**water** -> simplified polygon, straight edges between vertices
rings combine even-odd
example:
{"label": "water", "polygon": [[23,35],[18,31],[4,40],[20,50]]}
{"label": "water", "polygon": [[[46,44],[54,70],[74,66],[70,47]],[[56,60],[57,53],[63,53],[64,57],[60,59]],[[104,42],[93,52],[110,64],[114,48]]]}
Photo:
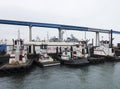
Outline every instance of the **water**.
{"label": "water", "polygon": [[48,67],[44,68],[34,67],[31,71],[27,73],[23,73],[14,75],[0,77],[0,89],[120,89],[120,62],[115,62],[117,63],[106,63],[94,65],[90,65],[81,67],[74,68],[65,66],[60,66]]}

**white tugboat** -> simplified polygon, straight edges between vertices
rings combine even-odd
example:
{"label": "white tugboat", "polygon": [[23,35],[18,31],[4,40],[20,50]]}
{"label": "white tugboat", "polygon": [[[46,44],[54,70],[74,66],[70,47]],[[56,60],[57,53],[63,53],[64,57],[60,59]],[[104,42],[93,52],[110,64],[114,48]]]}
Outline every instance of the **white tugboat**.
{"label": "white tugboat", "polygon": [[32,65],[33,59],[29,59],[28,61],[27,54],[27,50],[26,50],[24,45],[23,44],[23,40],[20,39],[20,34],[18,31],[18,39],[14,41],[13,42],[13,49],[12,50],[8,50],[8,52],[10,55],[9,63],[7,63],[0,67],[0,72],[7,72],[5,73],[18,72],[20,70],[24,71],[22,70],[28,68]]}
{"label": "white tugboat", "polygon": [[43,67],[50,66],[60,65],[60,62],[56,60],[55,60],[46,53],[40,53],[38,58],[37,63],[38,64]]}
{"label": "white tugboat", "polygon": [[110,47],[109,41],[105,40],[106,41],[100,41],[100,46],[94,48],[94,52],[92,56],[99,58],[99,57],[103,57],[108,61],[120,61],[120,57],[116,55],[115,50],[113,47]]}
{"label": "white tugboat", "polygon": [[92,55],[97,56],[99,56],[112,58],[115,57],[115,52],[113,48],[109,46],[109,44],[110,46],[109,41],[105,40],[106,41],[103,40],[101,41],[100,42],[100,46],[94,48],[94,54]]}
{"label": "white tugboat", "polygon": [[51,66],[60,65],[60,62],[55,59],[54,59],[50,56],[48,54],[47,50],[47,46],[45,45],[40,45],[38,46],[39,45],[35,46],[35,52],[37,56],[37,59],[35,61],[39,66],[44,67]]}

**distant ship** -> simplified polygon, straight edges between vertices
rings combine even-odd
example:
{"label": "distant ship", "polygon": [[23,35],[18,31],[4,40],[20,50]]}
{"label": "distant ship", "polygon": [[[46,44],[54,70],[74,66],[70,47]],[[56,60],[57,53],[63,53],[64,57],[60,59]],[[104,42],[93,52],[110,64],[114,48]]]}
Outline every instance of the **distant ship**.
{"label": "distant ship", "polygon": [[[68,36],[67,39],[63,40],[65,42],[79,42],[79,40],[75,37],[74,37],[72,33],[69,38]],[[54,36],[55,37],[50,38],[49,42],[59,42],[59,38],[58,38]]]}

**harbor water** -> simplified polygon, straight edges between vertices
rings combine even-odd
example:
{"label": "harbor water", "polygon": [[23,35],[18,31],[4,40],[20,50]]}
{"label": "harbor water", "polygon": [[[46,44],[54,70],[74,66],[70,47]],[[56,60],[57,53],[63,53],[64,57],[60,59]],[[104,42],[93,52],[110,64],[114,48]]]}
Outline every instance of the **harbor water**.
{"label": "harbor water", "polygon": [[26,73],[22,73],[14,74],[7,76],[0,76],[0,89],[120,89],[120,62],[115,62],[113,63],[109,62],[111,63],[106,63],[93,65],[89,65],[80,67],[75,67],[61,66],[57,66],[41,68],[36,66]]}

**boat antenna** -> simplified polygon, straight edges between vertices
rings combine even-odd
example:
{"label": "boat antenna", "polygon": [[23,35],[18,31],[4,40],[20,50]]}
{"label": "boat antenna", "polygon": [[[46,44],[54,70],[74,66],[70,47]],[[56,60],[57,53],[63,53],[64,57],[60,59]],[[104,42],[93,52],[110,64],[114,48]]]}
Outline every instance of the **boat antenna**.
{"label": "boat antenna", "polygon": [[18,29],[18,40],[20,40],[20,31]]}
{"label": "boat antenna", "polygon": [[111,38],[110,44],[111,49],[113,46],[112,42],[113,44],[113,32],[111,28],[110,35],[111,35],[110,38],[111,36],[110,40]]}
{"label": "boat antenna", "polygon": [[85,32],[85,42],[86,40],[86,30]]}
{"label": "boat antenna", "polygon": [[20,42],[19,44],[20,38],[20,31],[18,29],[18,34],[17,47],[15,53],[15,58],[18,62],[19,61],[20,49]]}

